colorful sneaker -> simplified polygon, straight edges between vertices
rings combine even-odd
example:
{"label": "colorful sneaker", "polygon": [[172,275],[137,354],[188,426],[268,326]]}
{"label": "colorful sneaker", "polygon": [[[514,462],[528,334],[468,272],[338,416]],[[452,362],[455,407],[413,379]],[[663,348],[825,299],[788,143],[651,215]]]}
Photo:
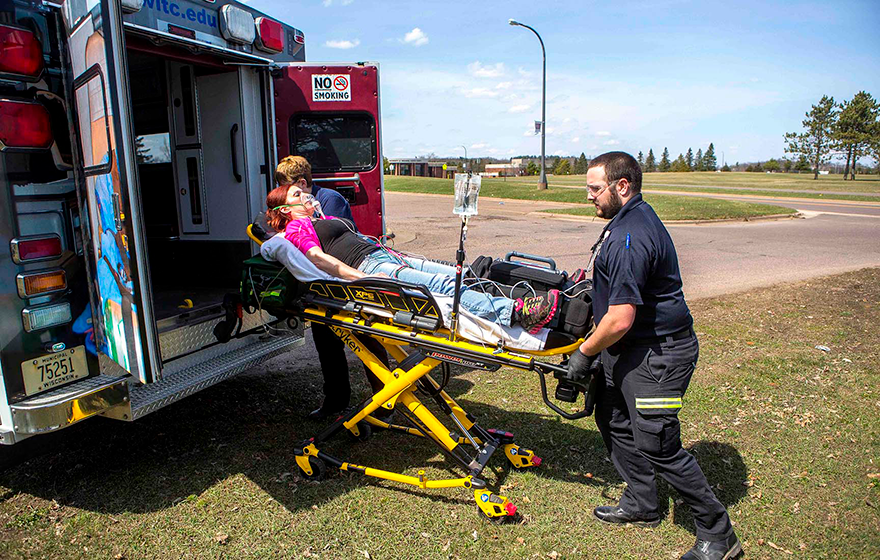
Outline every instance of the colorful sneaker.
{"label": "colorful sneaker", "polygon": [[554,289],[549,291],[546,296],[540,296],[522,299],[518,299],[515,308],[519,315],[519,324],[531,334],[535,334],[542,328],[551,321],[555,314],[558,305],[559,291]]}

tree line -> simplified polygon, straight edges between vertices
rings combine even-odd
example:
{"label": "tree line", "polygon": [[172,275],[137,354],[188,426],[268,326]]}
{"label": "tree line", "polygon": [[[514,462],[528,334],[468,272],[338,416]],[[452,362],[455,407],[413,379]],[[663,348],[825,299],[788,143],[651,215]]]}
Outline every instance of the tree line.
{"label": "tree line", "polygon": [[859,158],[867,156],[871,157],[880,165],[880,105],[868,92],[860,91],[849,101],[835,102],[834,97],[826,95],[806,113],[802,133],[791,132],[784,135],[786,146],[785,151],[807,159],[814,173],[814,179],[818,179],[820,167],[828,164],[832,158],[843,158],[845,162],[844,169],[844,178],[855,180]]}
{"label": "tree line", "polygon": [[[702,171],[714,171],[718,168],[715,152],[714,143],[710,143],[705,152],[699,147],[696,153],[689,147],[685,154],[680,153],[675,160],[670,160],[669,150],[665,146],[658,163],[653,149],[649,149],[647,157],[639,150],[637,160],[643,172],[679,172]],[[729,166],[724,165],[721,171],[730,171]]]}

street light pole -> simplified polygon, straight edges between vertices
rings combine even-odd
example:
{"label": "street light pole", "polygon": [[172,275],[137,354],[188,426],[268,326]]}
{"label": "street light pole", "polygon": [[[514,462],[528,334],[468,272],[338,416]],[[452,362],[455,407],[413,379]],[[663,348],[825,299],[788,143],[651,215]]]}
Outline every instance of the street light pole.
{"label": "street light pole", "polygon": [[523,27],[533,32],[539,40],[542,50],[543,63],[542,78],[542,109],[541,132],[541,168],[538,189],[547,189],[547,184],[545,164],[545,144],[546,122],[546,53],[543,40],[535,29],[525,24],[518,22],[513,19],[509,19],[509,25]]}

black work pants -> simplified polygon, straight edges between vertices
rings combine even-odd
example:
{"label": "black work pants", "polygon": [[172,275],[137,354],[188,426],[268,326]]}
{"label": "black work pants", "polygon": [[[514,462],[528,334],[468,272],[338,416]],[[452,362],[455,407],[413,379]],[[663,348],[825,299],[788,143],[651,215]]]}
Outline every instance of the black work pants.
{"label": "black work pants", "polygon": [[698,538],[706,540],[721,540],[732,534],[732,527],[726,510],[713,493],[695,458],[682,448],[678,415],[683,397],[694,371],[699,353],[699,347],[696,335],[684,339],[647,346],[641,346],[618,343],[601,352],[606,382],[599,385],[596,409],[596,421],[614,465],[627,485],[619,504],[624,510],[650,518],[659,515],[656,479],[657,474],[666,479],[692,509]]}
{"label": "black work pants", "polygon": [[[312,334],[321,367],[324,382],[323,386],[324,400],[321,408],[332,411],[343,410],[349,406],[351,394],[351,388],[345,350],[345,343],[325,325],[311,323]],[[357,338],[361,343],[388,366],[387,353],[380,343],[371,337],[363,336]],[[367,378],[374,393],[381,389],[383,385],[369,369],[364,367]]]}

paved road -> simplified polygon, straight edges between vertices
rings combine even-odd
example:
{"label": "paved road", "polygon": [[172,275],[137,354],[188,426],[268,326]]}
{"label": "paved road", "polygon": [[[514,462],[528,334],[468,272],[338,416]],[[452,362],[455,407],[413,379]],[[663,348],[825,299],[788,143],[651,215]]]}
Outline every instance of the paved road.
{"label": "paved road", "polygon": [[[808,218],[704,225],[668,225],[679,255],[686,295],[690,300],[880,265],[880,203],[840,203],[775,199],[779,204],[805,211]],[[496,257],[513,250],[554,257],[561,269],[572,270],[585,264],[587,252],[605,223],[601,220],[550,217],[534,211],[565,206],[560,204],[482,198],[479,203],[480,214],[471,221],[466,247],[469,261],[482,253]],[[387,229],[394,232],[396,248],[439,259],[452,260],[457,247],[460,221],[452,214],[452,197],[386,192]]]}

